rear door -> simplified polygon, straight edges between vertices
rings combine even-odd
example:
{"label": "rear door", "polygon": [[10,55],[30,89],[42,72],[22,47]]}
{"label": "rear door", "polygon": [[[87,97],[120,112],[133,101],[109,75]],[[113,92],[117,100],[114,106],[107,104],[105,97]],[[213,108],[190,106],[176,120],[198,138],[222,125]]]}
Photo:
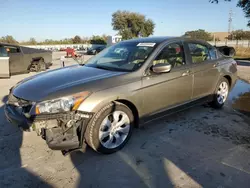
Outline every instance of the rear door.
{"label": "rear door", "polygon": [[192,99],[196,99],[201,98],[205,96],[213,94],[214,91],[219,78],[219,73],[217,57],[216,51],[213,47],[208,44],[200,42],[194,41],[187,41],[186,43],[185,41],[185,46],[188,52],[188,56],[189,60],[192,64],[192,70],[194,77],[194,81]]}
{"label": "rear door", "polygon": [[174,42],[169,44],[168,44],[160,50],[159,54],[155,58],[148,67],[150,67],[155,64],[160,63],[168,63],[172,65],[171,71],[167,73],[156,74],[150,70],[142,79],[144,99],[143,97],[143,109],[145,115],[153,115],[157,113],[190,100],[192,95],[192,86],[193,80],[190,66],[185,59],[185,55],[183,46],[183,42]]}

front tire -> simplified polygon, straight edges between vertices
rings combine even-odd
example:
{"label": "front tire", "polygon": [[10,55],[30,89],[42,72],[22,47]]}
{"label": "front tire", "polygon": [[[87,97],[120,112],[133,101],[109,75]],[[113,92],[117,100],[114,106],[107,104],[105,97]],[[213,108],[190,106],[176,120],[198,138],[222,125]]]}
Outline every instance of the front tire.
{"label": "front tire", "polygon": [[97,112],[89,123],[86,130],[85,134],[85,138],[87,143],[91,148],[100,153],[106,154],[110,154],[115,152],[123,148],[130,138],[131,136],[134,125],[134,117],[132,112],[126,105],[116,102],[112,102],[114,103],[109,104],[104,107],[98,112]]}
{"label": "front tire", "polygon": [[230,89],[229,83],[227,79],[223,77],[219,82],[215,92],[213,100],[211,104],[212,106],[213,107],[217,109],[224,107],[222,106],[224,105],[229,93],[229,87]]}

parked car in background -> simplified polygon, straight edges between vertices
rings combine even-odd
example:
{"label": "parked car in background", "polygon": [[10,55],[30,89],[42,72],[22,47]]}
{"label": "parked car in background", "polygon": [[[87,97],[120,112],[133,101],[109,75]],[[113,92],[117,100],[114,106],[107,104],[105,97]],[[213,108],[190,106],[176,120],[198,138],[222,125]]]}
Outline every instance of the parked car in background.
{"label": "parked car in background", "polygon": [[60,48],[59,51],[66,51],[66,48]]}
{"label": "parked car in background", "polygon": [[[23,46],[8,44],[0,43],[0,59],[6,58],[4,63],[5,64],[1,63],[0,77],[8,77],[15,74],[24,73],[28,72],[33,71],[39,72],[45,70],[51,66],[52,64],[52,51],[38,49],[25,47]],[[8,60],[6,60],[7,57]]]}
{"label": "parked car in background", "polygon": [[102,51],[102,50],[106,48],[106,46],[99,46],[97,47],[93,47],[88,49],[87,51],[87,55],[95,55]]}
{"label": "parked car in background", "polygon": [[46,72],[23,80],[11,89],[5,109],[5,113],[8,120],[24,130],[33,129],[46,140],[49,148],[56,150],[62,150],[64,154],[76,150],[81,149],[87,144],[95,151],[106,154],[115,152],[121,149],[131,137],[133,128],[153,119],[186,109],[195,105],[208,102],[213,108],[220,108],[224,105],[230,90],[234,87],[237,77],[237,64],[232,58],[224,56],[217,49],[206,42],[182,38],[154,37],[152,38],[142,38],[120,42],[113,45],[87,61],[84,65],[77,65]]}

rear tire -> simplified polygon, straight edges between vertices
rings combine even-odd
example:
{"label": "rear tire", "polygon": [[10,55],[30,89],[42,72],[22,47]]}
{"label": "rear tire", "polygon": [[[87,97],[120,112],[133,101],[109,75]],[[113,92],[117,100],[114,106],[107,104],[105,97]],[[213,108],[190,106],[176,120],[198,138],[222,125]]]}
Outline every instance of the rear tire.
{"label": "rear tire", "polygon": [[38,60],[40,61],[33,61],[28,69],[30,72],[39,72],[47,70],[46,69],[46,65],[43,59]]}
{"label": "rear tire", "polygon": [[214,108],[218,109],[222,108],[227,98],[229,93],[229,89],[230,87],[229,83],[227,79],[223,77],[218,83],[213,99],[212,103],[211,101],[211,106]]}
{"label": "rear tire", "polygon": [[41,59],[38,61],[37,68],[37,72],[45,71],[46,69],[46,65],[43,59]]}
{"label": "rear tire", "polygon": [[131,136],[134,125],[134,117],[132,111],[128,107],[121,103],[115,102],[109,104],[104,107],[98,112],[97,112],[89,123],[86,130],[85,134],[85,138],[88,145],[94,150],[100,153],[106,154],[110,154],[115,152],[123,148],[130,138]]}

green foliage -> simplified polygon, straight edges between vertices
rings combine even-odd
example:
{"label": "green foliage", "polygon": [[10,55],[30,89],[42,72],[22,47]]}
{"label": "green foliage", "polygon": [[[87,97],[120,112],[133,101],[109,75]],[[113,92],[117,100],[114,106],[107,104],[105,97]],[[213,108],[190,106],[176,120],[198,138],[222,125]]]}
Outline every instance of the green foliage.
{"label": "green foliage", "polygon": [[17,42],[13,37],[14,36],[8,35],[0,38],[0,42],[12,44],[18,44],[18,40]]}
{"label": "green foliage", "polygon": [[153,34],[155,25],[153,21],[150,19],[146,19],[145,15],[144,15],[137,13],[126,11],[121,11],[119,10],[112,14],[112,25],[114,30],[118,31],[121,36],[122,34],[123,39],[129,39],[141,36],[144,37],[146,37],[152,34]]}
{"label": "green foliage", "polygon": [[207,41],[211,41],[213,38],[210,33],[205,31],[206,30],[200,29],[199,30],[189,31],[188,31],[183,35],[186,36],[187,36],[193,39],[198,39]]}
{"label": "green foliage", "polygon": [[103,37],[99,36],[93,36],[90,41],[91,44],[105,44],[106,46],[107,43],[104,37],[102,36]]}
{"label": "green foliage", "polygon": [[80,44],[82,41],[81,37],[77,35],[72,39],[72,40],[74,44]]}
{"label": "green foliage", "polygon": [[27,43],[28,44],[33,45],[37,45],[38,44],[36,40],[34,39],[36,38],[30,38],[29,42],[28,40]]}
{"label": "green foliage", "polygon": [[236,30],[237,31],[233,31],[229,37],[230,39],[235,40],[250,40],[250,31]]}
{"label": "green foliage", "polygon": [[[245,13],[245,17],[249,19],[250,19],[250,4],[250,0],[239,0],[238,4],[237,5],[237,6],[242,8],[244,13]],[[250,20],[248,21],[248,25],[250,28]]]}
{"label": "green foliage", "polygon": [[77,35],[73,38],[66,38],[61,40],[57,40],[47,39],[41,42],[37,42],[34,38],[30,38],[30,39],[31,40],[22,42],[19,44],[26,45],[48,45],[65,44],[74,44],[89,43],[90,39],[87,37],[85,37],[81,38],[81,37]]}

